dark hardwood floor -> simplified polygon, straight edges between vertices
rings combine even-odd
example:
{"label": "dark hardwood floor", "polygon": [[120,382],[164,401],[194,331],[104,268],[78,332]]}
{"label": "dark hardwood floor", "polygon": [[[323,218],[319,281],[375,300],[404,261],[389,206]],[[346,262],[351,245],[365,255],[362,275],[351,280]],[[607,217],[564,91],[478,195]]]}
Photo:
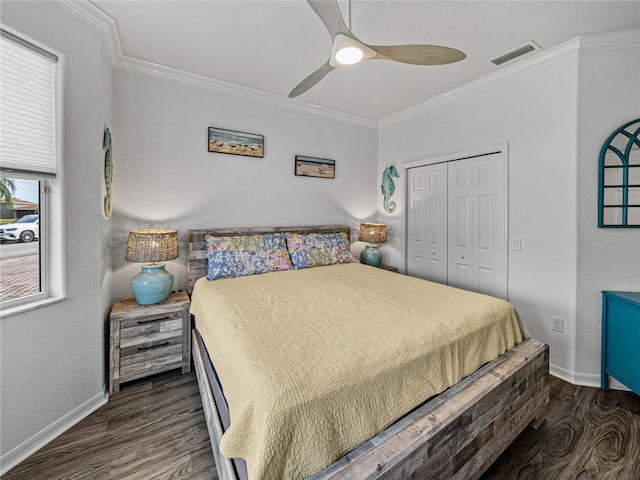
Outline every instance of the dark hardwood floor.
{"label": "dark hardwood floor", "polygon": [[194,372],[183,375],[178,370],[123,385],[119,393],[111,395],[108,403],[70,429],[62,435],[2,476],[2,480],[48,480],[71,479],[77,480],[172,479],[217,479],[214,462],[196,380]]}
{"label": "dark hardwood floor", "polygon": [[481,478],[482,480],[531,479],[570,480],[577,479],[610,480],[640,480],[640,397],[634,393],[616,391],[604,392],[597,388],[577,387],[550,375],[550,401],[545,413],[545,420],[537,430],[528,427],[494,463]]}
{"label": "dark hardwood floor", "polygon": [[[71,479],[81,480],[132,479],[217,479],[216,473],[194,373],[182,375],[178,371],[124,385],[120,393],[113,395],[107,404],[3,476],[2,480],[48,480]],[[544,423],[536,430],[528,427],[483,476],[481,480],[524,479],[554,479],[640,480],[640,397],[630,392],[603,392],[596,388],[576,387],[551,376],[551,396]]]}

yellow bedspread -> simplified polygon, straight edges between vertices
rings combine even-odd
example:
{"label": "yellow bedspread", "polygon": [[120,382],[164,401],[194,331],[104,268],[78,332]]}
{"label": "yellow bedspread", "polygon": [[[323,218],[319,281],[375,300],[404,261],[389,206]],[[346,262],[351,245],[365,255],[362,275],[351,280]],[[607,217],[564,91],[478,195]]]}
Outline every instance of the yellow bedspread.
{"label": "yellow bedspread", "polygon": [[443,391],[523,340],[514,309],[509,303],[495,298],[405,276],[358,264],[346,264],[295,271],[285,271],[210,282],[203,278],[195,284],[191,308],[217,372],[229,405],[231,425],[222,438],[220,448],[223,456],[245,458],[251,480],[300,479],[318,472],[364,441],[370,438],[431,396]]}

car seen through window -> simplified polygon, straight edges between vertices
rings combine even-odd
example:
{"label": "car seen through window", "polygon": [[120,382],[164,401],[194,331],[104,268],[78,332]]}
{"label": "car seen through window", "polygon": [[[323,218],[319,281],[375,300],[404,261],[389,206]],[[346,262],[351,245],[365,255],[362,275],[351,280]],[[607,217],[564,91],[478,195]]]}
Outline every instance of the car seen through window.
{"label": "car seen through window", "polygon": [[0,227],[0,240],[5,241],[11,241],[30,242],[39,237],[39,215],[35,214],[26,215],[12,223],[5,224]]}

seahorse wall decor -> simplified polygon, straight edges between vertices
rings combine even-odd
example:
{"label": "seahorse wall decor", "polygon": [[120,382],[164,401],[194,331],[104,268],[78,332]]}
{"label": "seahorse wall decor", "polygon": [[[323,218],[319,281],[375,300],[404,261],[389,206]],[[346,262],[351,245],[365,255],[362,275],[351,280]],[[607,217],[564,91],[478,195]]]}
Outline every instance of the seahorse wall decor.
{"label": "seahorse wall decor", "polygon": [[107,128],[104,133],[103,146],[103,150],[105,151],[104,170],[104,175],[106,191],[106,194],[104,198],[104,211],[105,217],[110,218],[112,207],[112,185],[113,173],[112,150],[112,144],[111,135],[109,129]]}
{"label": "seahorse wall decor", "polygon": [[383,198],[383,204],[384,208],[387,213],[393,213],[396,208],[396,203],[389,201],[395,190],[395,186],[392,178],[399,178],[399,175],[395,167],[396,166],[391,165],[384,170],[382,176],[382,182],[381,187]]}

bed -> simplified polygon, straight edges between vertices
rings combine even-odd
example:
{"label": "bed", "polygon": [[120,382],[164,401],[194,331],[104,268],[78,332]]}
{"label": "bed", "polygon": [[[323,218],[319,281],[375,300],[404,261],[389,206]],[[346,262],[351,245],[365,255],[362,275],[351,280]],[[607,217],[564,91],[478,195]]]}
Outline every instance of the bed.
{"label": "bed", "polygon": [[[444,363],[439,374],[398,370],[390,363],[394,356],[411,358],[407,363],[440,365],[422,354],[420,347],[449,328],[446,322],[420,339],[422,324],[416,324],[414,312],[404,313],[381,289],[398,284],[399,293],[425,287],[430,293],[430,314],[438,319],[450,315],[447,309],[480,318],[465,302],[503,309],[506,302],[357,264],[341,264],[266,273],[239,278],[197,282],[208,275],[207,239],[287,233],[289,240],[306,236],[339,234],[350,239],[349,226],[189,230],[188,290],[192,297],[194,363],[219,477],[224,480],[247,479],[247,468],[255,479],[308,477],[314,480],[369,478],[401,479],[406,478],[478,478],[524,428],[540,420],[548,399],[548,346],[528,336],[516,318],[497,322],[505,325],[504,341],[482,340],[498,351],[471,361],[476,347],[457,343],[442,347],[452,360]],[[317,282],[313,296],[331,295],[321,302],[333,311],[344,291],[343,303],[361,306],[348,312],[347,333],[336,334],[340,347],[333,351],[322,333],[323,348],[307,349],[310,362],[323,361],[315,354],[338,357],[347,337],[357,339],[356,357],[346,358],[345,363],[366,364],[367,372],[389,369],[383,380],[359,373],[355,382],[339,384],[340,374],[331,378],[329,391],[311,373],[310,367],[299,366],[291,376],[289,370],[274,366],[274,371],[291,377],[300,385],[319,390],[322,400],[316,400],[314,393],[303,399],[304,408],[286,406],[280,413],[268,401],[270,394],[258,393],[260,401],[244,402],[244,391],[270,377],[266,355],[281,355],[277,365],[287,365],[296,349],[295,339],[316,329],[315,322],[321,317],[331,323],[332,313],[317,305],[287,306],[286,311],[298,309],[298,321],[285,318],[270,319],[269,328],[263,328],[257,319],[264,318],[263,304],[274,304],[277,311],[288,291],[303,295],[309,281]],[[225,458],[220,452],[243,443],[261,442],[262,429],[256,427],[256,417],[270,434],[277,422],[286,424],[286,437],[294,453],[279,460],[284,466],[269,470],[273,458],[247,455],[251,462]],[[351,410],[335,402],[341,401],[336,393],[354,393],[362,404],[372,405],[374,414]],[[364,350],[360,339],[368,330],[385,332],[385,341],[376,347],[380,354]],[[260,339],[244,358],[245,339],[232,346],[238,329]],[[255,305],[243,301],[243,292],[274,291],[273,296]],[[370,326],[359,314],[369,303],[383,314]],[[336,449],[317,461],[316,450],[325,450],[320,441],[323,434]],[[239,375],[236,364],[252,363],[262,366],[258,372]],[[330,417],[339,427],[303,423],[310,419]],[[273,346],[267,342],[276,320],[283,325]],[[407,344],[398,331],[414,328],[409,337],[417,339],[418,347]],[[298,332],[284,341],[288,348],[278,349],[277,338],[298,328]],[[343,427],[341,415],[361,417],[354,426]],[[289,421],[290,408],[302,410],[301,420]],[[222,390],[226,393],[236,414],[233,423]],[[335,430],[348,430],[347,440],[335,435]],[[219,320],[229,305],[232,317]],[[326,327],[331,332],[339,327],[336,322]],[[314,401],[320,410],[308,410]],[[230,303],[234,295],[240,299],[237,304]],[[402,323],[404,328],[394,328],[395,322]],[[282,386],[289,393],[295,386]],[[290,251],[292,260],[300,252]],[[416,360],[409,355],[416,350]],[[323,370],[333,370],[333,363]],[[244,417],[237,413],[249,411]],[[307,394],[296,392],[293,397]]]}

